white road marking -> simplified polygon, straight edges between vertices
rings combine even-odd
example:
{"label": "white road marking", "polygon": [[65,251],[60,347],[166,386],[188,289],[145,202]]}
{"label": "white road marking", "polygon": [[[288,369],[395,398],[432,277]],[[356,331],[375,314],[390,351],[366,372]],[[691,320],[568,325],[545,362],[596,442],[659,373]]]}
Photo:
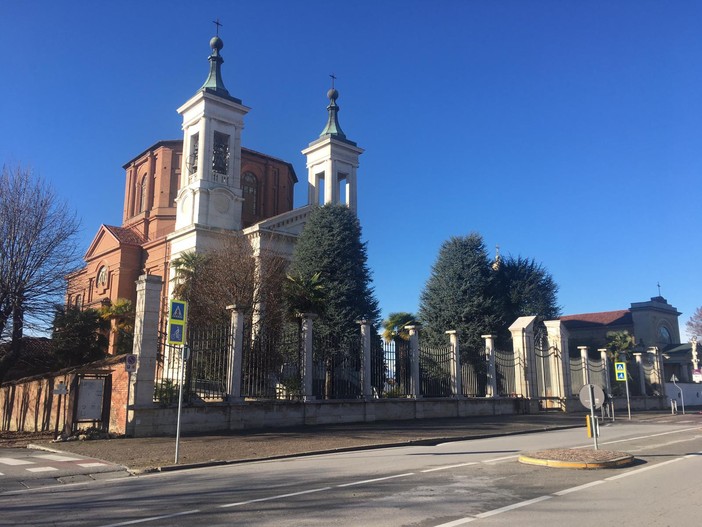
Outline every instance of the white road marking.
{"label": "white road marking", "polygon": [[469,523],[474,521],[478,519],[479,518],[473,517],[466,517],[464,518],[463,518],[446,523],[435,526],[436,527],[455,527]]}
{"label": "white road marking", "polygon": [[431,469],[421,470],[422,473],[426,473],[443,470],[473,465],[477,464],[477,462],[466,462],[468,463],[463,463],[459,464],[444,466],[433,468]]}
{"label": "white road marking", "polygon": [[0,472],[0,476],[4,476],[4,474]]}
{"label": "white road marking", "polygon": [[575,492],[589,488],[600,484],[605,483],[605,480],[598,480],[585,484],[567,489],[558,492],[552,493],[556,496],[561,496],[566,495],[570,493]]}
{"label": "white road marking", "polygon": [[35,462],[26,460],[13,458],[9,458],[5,457],[6,458],[0,458],[0,463],[7,465],[15,466],[20,465],[35,464]]}
{"label": "white road marking", "polygon": [[476,515],[476,518],[485,518],[520,508],[534,504],[543,501],[547,500],[552,498],[551,494],[532,499],[520,502],[497,509],[496,509],[482,513]]}
{"label": "white road marking", "polygon": [[60,462],[75,461],[82,459],[80,458],[65,456],[54,454],[47,454],[43,455],[35,455],[31,457],[38,458],[47,460]]}
{"label": "white road marking", "polygon": [[338,485],[335,487],[340,488],[370,483],[381,481],[410,476],[415,474],[413,473],[406,473],[390,476],[372,479],[360,481],[344,484]]}
{"label": "white road marking", "polygon": [[314,489],[292,493],[250,500],[228,504],[220,505],[219,508],[226,508],[239,506],[253,503],[269,501],[288,497],[292,497],[307,494],[329,490],[333,487],[324,487],[322,488]]}
{"label": "white road marking", "polygon": [[96,462],[90,462],[88,463],[78,463],[77,465],[81,467],[88,468],[104,466],[106,466],[106,463]]}
{"label": "white road marking", "polygon": [[178,513],[171,514],[146,518],[111,524],[103,527],[118,527],[122,526],[131,525],[153,521],[172,518],[181,516],[188,515],[200,512],[199,508],[194,510],[185,511]]}
{"label": "white road marking", "polygon": [[504,457],[491,459],[487,460],[483,460],[482,463],[492,463],[509,460],[518,458],[520,456],[518,455],[511,455],[513,456],[508,456]]}
{"label": "white road marking", "polygon": [[607,481],[610,481],[619,479],[630,476],[639,474],[639,473],[654,469],[673,463],[681,461],[686,458],[681,457],[658,463],[654,465],[650,465],[613,476],[604,479]]}
{"label": "white road marking", "polygon": [[27,471],[35,473],[42,472],[56,471],[59,469],[52,467],[47,467],[42,467],[26,468]]}

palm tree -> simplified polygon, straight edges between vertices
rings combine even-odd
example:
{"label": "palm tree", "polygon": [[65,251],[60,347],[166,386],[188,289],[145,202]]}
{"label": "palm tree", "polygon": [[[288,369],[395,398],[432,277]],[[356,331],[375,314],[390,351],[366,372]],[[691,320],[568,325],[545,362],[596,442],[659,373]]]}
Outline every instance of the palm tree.
{"label": "palm tree", "polygon": [[190,301],[196,286],[195,285],[199,273],[203,268],[208,259],[207,255],[193,251],[189,251],[183,253],[171,261],[171,265],[175,272],[173,280],[175,283],[173,291],[173,295],[176,299]]}
{"label": "palm tree", "polygon": [[133,304],[130,300],[122,298],[118,298],[115,302],[105,301],[99,310],[100,317],[104,320],[109,321],[111,326],[110,347],[111,353],[118,354],[131,353],[133,340],[135,312]]}
{"label": "palm tree", "polygon": [[623,355],[627,360],[630,354],[633,349],[635,344],[635,337],[631,335],[625,330],[623,331],[612,331],[607,333],[608,342],[607,345],[608,354],[612,360],[620,360]]}
{"label": "palm tree", "polygon": [[287,280],[284,287],[290,314],[294,316],[300,313],[314,313],[319,314],[323,308],[325,297],[325,292],[320,273],[315,273],[306,277],[301,274],[287,275]]}
{"label": "palm tree", "polygon": [[404,312],[394,312],[389,314],[387,319],[382,322],[384,329],[382,336],[386,342],[390,342],[396,338],[407,341],[409,338],[409,332],[405,327],[416,324],[416,318],[412,313]]}

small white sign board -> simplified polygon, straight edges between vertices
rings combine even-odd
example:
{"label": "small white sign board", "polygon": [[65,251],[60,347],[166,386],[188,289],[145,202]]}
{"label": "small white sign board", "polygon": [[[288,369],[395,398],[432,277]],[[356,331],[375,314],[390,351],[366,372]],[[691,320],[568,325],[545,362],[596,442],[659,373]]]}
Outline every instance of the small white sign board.
{"label": "small white sign board", "polygon": [[125,358],[125,371],[129,373],[133,373],[136,372],[137,368],[137,356],[134,354],[128,354]]}
{"label": "small white sign board", "polygon": [[101,420],[102,414],[104,383],[104,379],[88,379],[82,378],[80,382],[78,390],[78,397],[76,413],[76,417],[77,421],[96,421]]}
{"label": "small white sign board", "polygon": [[702,370],[698,369],[693,369],[692,374],[692,378],[693,382],[698,383],[702,383]]}

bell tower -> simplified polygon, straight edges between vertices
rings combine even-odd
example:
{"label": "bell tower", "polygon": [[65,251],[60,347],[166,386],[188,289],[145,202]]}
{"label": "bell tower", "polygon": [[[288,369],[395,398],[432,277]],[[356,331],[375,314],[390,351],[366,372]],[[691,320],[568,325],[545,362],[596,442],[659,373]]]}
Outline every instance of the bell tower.
{"label": "bell tower", "polygon": [[318,138],[313,142],[301,153],[307,157],[308,180],[308,204],[313,205],[332,203],[340,203],[345,204],[355,213],[357,209],[357,169],[359,165],[359,156],[364,150],[348,139],[339,125],[338,116],[339,106],[335,103],[340,95],[333,85],[334,76],[332,74],[332,88],[326,93],[329,100],[328,111],[328,122]]}
{"label": "bell tower", "polygon": [[[241,100],[230,95],[223,82],[221,72],[222,58],[220,54],[224,44],[218,35],[209,41],[212,52],[209,58],[209,74],[206,81],[196,94],[177,110],[183,119],[183,150],[180,187],[176,200],[177,211],[174,236],[202,228],[206,230],[240,230],[242,226],[242,194],[240,178],[241,164],[241,133],[244,126],[243,118],[249,110]],[[199,236],[195,233],[189,247],[182,240],[178,244],[178,251],[206,249],[208,235]]]}

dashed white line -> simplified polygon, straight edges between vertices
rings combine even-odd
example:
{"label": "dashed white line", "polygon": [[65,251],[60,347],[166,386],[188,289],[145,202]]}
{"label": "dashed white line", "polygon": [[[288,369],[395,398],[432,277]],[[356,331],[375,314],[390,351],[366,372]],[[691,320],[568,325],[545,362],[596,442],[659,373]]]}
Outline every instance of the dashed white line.
{"label": "dashed white line", "polygon": [[533,499],[520,502],[497,509],[496,509],[482,513],[476,515],[476,518],[485,518],[527,506],[543,501],[553,498],[551,495],[545,495]]}
{"label": "dashed white line", "polygon": [[177,517],[188,515],[200,512],[199,508],[194,510],[186,511],[167,515],[157,516],[122,522],[111,524],[103,527],[119,527],[128,525],[132,525],[142,523]]}
{"label": "dashed white line", "polygon": [[455,527],[469,523],[474,521],[478,519],[479,518],[473,517],[466,517],[446,523],[435,526],[436,527]]}
{"label": "dashed white line", "polygon": [[458,464],[443,466],[429,469],[421,470],[421,473],[427,473],[437,471],[445,470],[453,468],[457,468],[466,466],[475,465],[478,463],[476,462],[469,462],[465,463]]}
{"label": "dashed white line", "polygon": [[322,488],[313,489],[287,494],[279,495],[256,499],[233,503],[220,505],[219,508],[226,508],[240,506],[249,504],[274,500],[284,498],[297,496],[307,494],[329,490],[333,487],[324,487]]}
{"label": "dashed white line", "polygon": [[605,480],[598,480],[585,484],[567,489],[558,492],[552,493],[556,496],[563,496],[568,494],[589,488],[600,484],[605,483]]}
{"label": "dashed white line", "polygon": [[482,463],[492,463],[509,460],[518,458],[519,457],[518,453],[517,455],[513,455],[504,457],[496,458],[487,460],[483,460]]}
{"label": "dashed white line", "polygon": [[106,466],[106,463],[96,462],[91,462],[89,463],[78,463],[77,465],[84,468],[91,468],[95,467]]}
{"label": "dashed white line", "polygon": [[681,461],[686,458],[682,457],[677,458],[651,465],[636,469],[613,476],[604,479],[607,481],[611,481],[638,474],[646,471],[651,470],[673,463]]}
{"label": "dashed white line", "polygon": [[415,474],[413,473],[406,473],[390,476],[378,478],[366,480],[354,482],[338,485],[335,487],[339,488],[348,487],[352,486],[381,481],[410,476]]}

